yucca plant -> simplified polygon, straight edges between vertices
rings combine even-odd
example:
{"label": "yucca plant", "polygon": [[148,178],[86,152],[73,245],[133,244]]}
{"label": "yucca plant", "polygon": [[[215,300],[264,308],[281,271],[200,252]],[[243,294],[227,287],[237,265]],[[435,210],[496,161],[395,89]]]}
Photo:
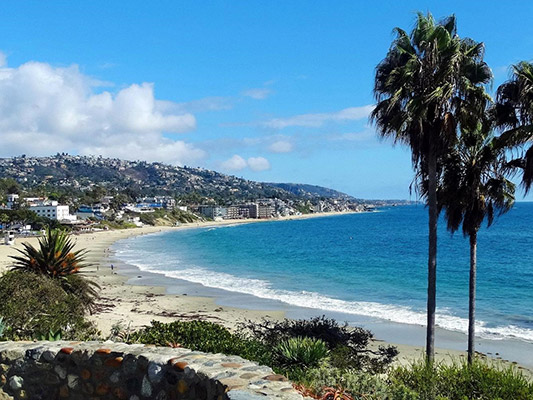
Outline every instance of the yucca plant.
{"label": "yucca plant", "polygon": [[295,337],[282,342],[275,348],[275,352],[277,361],[282,368],[307,368],[316,367],[321,360],[328,356],[329,351],[325,343],[319,339],[304,337]]}
{"label": "yucca plant", "polygon": [[74,251],[75,243],[68,236],[66,232],[59,230],[48,230],[43,238],[39,238],[39,246],[37,249],[28,243],[22,243],[23,249],[16,249],[22,255],[18,256],[9,256],[16,261],[11,268],[14,270],[29,271],[47,275],[53,278],[60,278],[80,272],[80,270],[88,265],[84,263],[87,250],[80,250]]}
{"label": "yucca plant", "polygon": [[57,230],[48,230],[45,235],[39,239],[39,245],[37,249],[29,243],[22,243],[23,249],[16,249],[21,254],[17,256],[9,256],[15,261],[12,266],[12,271],[31,272],[44,275],[58,280],[65,291],[69,293],[73,294],[82,299],[88,310],[93,312],[94,306],[94,301],[98,296],[97,290],[99,287],[96,283],[82,276],[81,273],[82,269],[90,265],[84,262],[88,250],[82,249],[78,250],[74,250],[75,244],[65,231]]}

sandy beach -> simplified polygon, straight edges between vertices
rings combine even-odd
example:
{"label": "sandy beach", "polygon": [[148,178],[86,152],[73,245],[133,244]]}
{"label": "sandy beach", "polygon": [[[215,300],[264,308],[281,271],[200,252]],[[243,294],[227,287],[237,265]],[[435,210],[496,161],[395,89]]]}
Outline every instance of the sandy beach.
{"label": "sandy beach", "polygon": [[[120,230],[109,230],[73,235],[77,247],[88,251],[87,262],[93,265],[85,270],[86,275],[97,282],[101,288],[100,297],[101,311],[90,317],[96,324],[104,337],[109,335],[112,326],[118,323],[128,329],[136,329],[149,324],[154,319],[167,322],[177,319],[202,319],[220,323],[233,329],[238,323],[250,320],[258,320],[264,317],[278,319],[284,318],[284,313],[279,311],[257,310],[250,310],[218,306],[213,298],[166,294],[165,288],[160,286],[146,286],[126,284],[128,278],[120,274],[120,264],[112,270],[109,259],[112,254],[109,248],[114,242],[131,237],[171,230],[190,229],[203,227],[266,222],[271,220],[243,219],[245,220],[206,221],[184,224],[177,227],[153,226]],[[24,241],[35,246],[39,243],[36,237],[17,238],[15,246],[0,245],[0,273],[7,271],[11,261],[9,256],[16,255]],[[339,213],[320,213],[279,218],[278,220],[307,219],[334,215]]]}
{"label": "sandy beach", "polygon": [[[257,220],[234,220],[217,222],[202,222],[182,225],[178,227],[156,227],[148,226],[140,228],[92,232],[73,236],[77,246],[88,250],[87,261],[93,265],[84,272],[101,286],[100,310],[89,318],[96,323],[103,337],[107,337],[113,325],[120,324],[124,329],[134,330],[149,324],[153,320],[168,322],[178,319],[200,319],[219,323],[231,329],[235,328],[237,324],[248,320],[273,319],[281,319],[285,317],[285,312],[278,310],[253,310],[217,305],[216,298],[191,296],[186,294],[176,295],[166,293],[165,286],[155,286],[134,285],[127,283],[130,278],[121,274],[121,265],[114,260],[110,246],[116,241],[134,236],[157,233],[164,231],[244,223],[261,222]],[[10,265],[10,256],[15,255],[24,241],[36,246],[37,238],[18,238],[14,246],[0,245],[0,273],[4,273]],[[400,353],[396,362],[400,364],[406,364],[423,358],[424,352],[423,347],[392,343],[397,346]],[[436,349],[436,359],[446,361],[463,359],[467,354],[463,351]],[[332,214],[318,214],[284,218],[288,219],[296,219],[327,216]],[[519,366],[529,377],[533,378],[533,370]],[[372,346],[382,345],[386,343],[376,339]],[[502,360],[493,359],[498,363]],[[115,263],[111,269],[111,263]]]}

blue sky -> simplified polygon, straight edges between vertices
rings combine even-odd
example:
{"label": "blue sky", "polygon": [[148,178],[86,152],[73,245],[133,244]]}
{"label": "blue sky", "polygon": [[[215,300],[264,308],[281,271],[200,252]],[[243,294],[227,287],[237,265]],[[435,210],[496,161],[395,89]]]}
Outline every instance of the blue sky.
{"label": "blue sky", "polygon": [[438,18],[456,13],[459,34],[486,43],[486,59],[496,75],[492,91],[507,77],[509,64],[532,57],[533,43],[533,3],[516,1],[434,2],[407,1],[381,2],[345,1],[271,1],[107,2],[27,1],[3,3],[0,7],[0,153],[0,157],[22,154],[47,155],[61,151],[200,166],[260,181],[297,182],[328,186],[361,198],[410,198],[408,188],[413,176],[409,151],[378,140],[367,118],[372,103],[373,70],[389,49],[395,25],[408,30],[413,26],[416,11],[430,11]]}

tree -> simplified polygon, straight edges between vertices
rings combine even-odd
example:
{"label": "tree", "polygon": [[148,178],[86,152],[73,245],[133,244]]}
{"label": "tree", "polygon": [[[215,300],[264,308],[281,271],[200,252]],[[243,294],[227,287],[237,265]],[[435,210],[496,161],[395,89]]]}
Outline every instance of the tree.
{"label": "tree", "polygon": [[[501,136],[501,140],[505,140],[507,146],[513,146],[523,145],[533,141],[533,63],[523,61],[512,66],[512,74],[509,80],[500,85],[497,91],[497,103],[494,108],[495,119],[500,128],[506,131]],[[523,178],[522,182],[527,193],[531,187],[533,180],[533,145],[531,145],[520,158],[511,161],[510,166],[517,167],[523,171]]]}
{"label": "tree", "polygon": [[399,28],[395,28],[396,39],[392,43],[387,55],[376,68],[374,92],[377,102],[370,118],[376,126],[381,137],[393,138],[395,143],[407,144],[411,149],[413,166],[416,172],[415,181],[425,194],[429,216],[427,329],[426,355],[428,363],[434,360],[435,313],[436,305],[437,223],[438,216],[437,195],[437,181],[442,172],[442,159],[457,141],[457,126],[462,125],[468,126],[470,114],[478,115],[484,109],[488,97],[483,86],[492,79],[491,71],[483,60],[484,45],[469,39],[459,39],[456,29],[456,20],[453,15],[437,23],[432,16],[419,13],[415,26],[410,35]]}
{"label": "tree", "polygon": [[3,213],[1,213],[0,216],[0,223],[2,226],[2,230],[4,230],[9,222],[10,220],[9,216],[7,214]]}
{"label": "tree", "polygon": [[489,126],[484,126],[480,123],[475,130],[463,130],[456,148],[446,158],[446,166],[438,193],[440,207],[445,209],[445,215],[448,229],[452,232],[456,231],[462,226],[463,235],[469,237],[470,245],[469,307],[468,328],[468,364],[472,363],[475,350],[475,313],[477,262],[477,242],[478,232],[485,218],[489,227],[493,222],[496,214],[500,215],[510,210],[514,202],[515,185],[506,178],[506,149],[498,138],[491,133]]}

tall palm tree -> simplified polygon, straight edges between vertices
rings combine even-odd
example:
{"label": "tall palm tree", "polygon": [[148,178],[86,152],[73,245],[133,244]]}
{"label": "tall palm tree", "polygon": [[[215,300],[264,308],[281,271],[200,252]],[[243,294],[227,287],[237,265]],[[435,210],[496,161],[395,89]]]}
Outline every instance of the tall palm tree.
{"label": "tall palm tree", "polygon": [[457,126],[470,124],[470,116],[483,110],[488,97],[483,86],[492,79],[491,71],[483,60],[484,45],[469,39],[458,38],[455,15],[438,22],[430,14],[424,15],[419,12],[415,26],[410,35],[400,28],[395,28],[396,37],[386,56],[376,68],[374,91],[377,103],[370,117],[382,137],[391,137],[396,142],[406,144],[411,148],[413,165],[416,172],[415,179],[420,185],[428,187],[424,191],[429,213],[428,285],[426,354],[428,363],[434,361],[435,310],[436,306],[437,224],[438,217],[437,196],[437,180],[442,171],[441,159],[455,143],[457,138]]}
{"label": "tall palm tree", "polygon": [[[512,74],[509,80],[500,85],[497,91],[497,103],[494,108],[496,120],[498,125],[506,131],[500,136],[505,140],[507,145],[524,145],[533,141],[533,63],[522,61],[512,66]],[[527,193],[533,183],[533,143],[521,157],[512,161],[511,166],[520,168],[523,172],[523,180],[522,182]]]}
{"label": "tall palm tree", "polygon": [[441,183],[438,190],[439,206],[445,209],[445,216],[448,228],[451,232],[455,232],[462,226],[463,234],[469,237],[470,247],[469,306],[468,331],[468,363],[472,363],[475,350],[475,313],[477,262],[477,241],[478,233],[483,221],[487,220],[488,227],[492,224],[496,214],[500,215],[510,210],[514,202],[515,185],[505,177],[508,171],[506,159],[506,149],[492,133],[488,125],[483,126],[481,122],[475,130],[463,130],[457,145],[453,152],[449,153],[446,158],[446,166]]}

